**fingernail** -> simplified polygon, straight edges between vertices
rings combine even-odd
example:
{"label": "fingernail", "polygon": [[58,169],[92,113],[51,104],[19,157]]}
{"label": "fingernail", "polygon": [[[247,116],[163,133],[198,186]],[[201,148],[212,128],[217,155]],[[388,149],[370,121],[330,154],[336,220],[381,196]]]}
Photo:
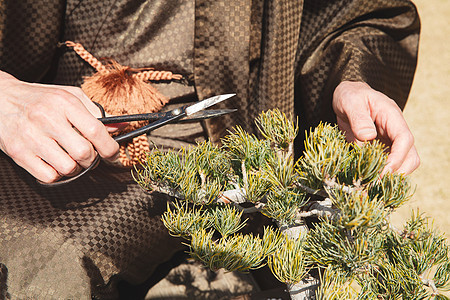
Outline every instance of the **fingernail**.
{"label": "fingernail", "polygon": [[367,128],[359,130],[357,135],[359,139],[365,141],[375,138],[373,129]]}

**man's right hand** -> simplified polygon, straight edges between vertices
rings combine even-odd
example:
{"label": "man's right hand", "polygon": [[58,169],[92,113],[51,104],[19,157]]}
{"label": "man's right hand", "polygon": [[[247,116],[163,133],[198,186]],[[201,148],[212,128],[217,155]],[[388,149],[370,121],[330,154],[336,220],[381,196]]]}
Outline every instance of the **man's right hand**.
{"label": "man's right hand", "polygon": [[115,159],[118,153],[119,146],[109,134],[108,131],[114,131],[114,127],[107,128],[96,118],[102,116],[97,106],[77,87],[36,84],[23,82],[6,73],[0,71],[0,149],[12,158],[15,162],[41,181],[49,183],[54,181],[63,176],[72,176],[78,173],[81,169],[89,166],[94,160],[97,154],[106,159]]}

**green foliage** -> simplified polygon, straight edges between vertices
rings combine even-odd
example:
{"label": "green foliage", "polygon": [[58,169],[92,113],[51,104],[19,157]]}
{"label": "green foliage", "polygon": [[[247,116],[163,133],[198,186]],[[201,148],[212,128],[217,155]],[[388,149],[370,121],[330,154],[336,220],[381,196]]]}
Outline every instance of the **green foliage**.
{"label": "green foliage", "polygon": [[373,181],[379,177],[380,172],[385,165],[387,157],[384,145],[377,141],[371,142],[367,142],[360,146],[356,144],[350,144],[345,141],[345,136],[334,126],[323,124],[318,124],[320,125],[310,132],[305,141],[305,150],[303,159],[299,161],[299,171],[307,185],[313,188],[318,189],[322,188],[323,182],[327,179],[332,178],[336,178],[341,182],[347,184],[365,184]]}
{"label": "green foliage", "polygon": [[266,193],[271,184],[266,177],[262,176],[264,174],[262,171],[258,170],[259,171],[245,172],[244,178],[244,182],[243,186],[246,192],[246,198],[248,202],[256,203],[262,199]]}
{"label": "green foliage", "polygon": [[292,188],[296,187],[296,183],[299,179],[299,177],[295,170],[293,166],[293,158],[284,154],[281,154],[275,157],[273,156],[268,159],[264,167],[264,173],[262,174],[273,186],[273,188],[283,189],[284,188]]}
{"label": "green foliage", "polygon": [[352,148],[348,154],[348,160],[344,166],[343,171],[339,176],[342,182],[349,184],[356,182],[360,184],[365,184],[373,181],[378,178],[380,173],[384,167],[387,156],[385,150],[385,146],[376,140],[372,142],[367,142],[360,146],[356,144],[352,144]]}
{"label": "green foliage", "polygon": [[180,156],[173,152],[164,152],[158,149],[155,149],[148,153],[145,161],[141,164],[141,168],[136,168],[135,171],[136,175],[134,177],[138,184],[145,190],[152,190],[156,188],[156,184],[163,187],[166,186],[174,189],[176,180],[181,177],[182,169],[177,167],[181,165]]}
{"label": "green foliage", "polygon": [[255,269],[262,266],[265,258],[263,244],[261,239],[248,235],[237,234],[232,236],[222,238],[216,242],[213,239],[213,232],[211,231],[200,230],[192,234],[191,246],[191,250],[190,254],[197,259],[213,270],[223,268],[229,271],[238,271],[245,272],[251,269]]}
{"label": "green foliage", "polygon": [[294,191],[286,188],[276,189],[269,192],[267,196],[267,201],[261,212],[265,215],[280,222],[280,224],[286,225],[294,223],[297,216],[299,210],[307,201],[304,193]]}
{"label": "green foliage", "polygon": [[305,248],[308,254],[309,259],[321,266],[332,266],[339,269],[347,274],[351,274],[359,271],[363,269],[369,264],[377,259],[382,246],[382,240],[381,235],[375,229],[362,231],[357,230],[349,231],[342,226],[337,225],[331,220],[324,220],[318,224],[307,236]]}
{"label": "green foliage", "polygon": [[148,153],[146,159],[141,168],[135,169],[135,180],[139,183],[141,187],[147,190],[153,190],[159,187],[165,187],[164,191],[168,189],[174,194],[181,193],[185,199],[192,203],[201,204],[209,203],[218,196],[221,191],[227,188],[232,175],[231,162],[227,154],[209,142],[204,142],[193,148],[187,149],[183,148],[177,153],[168,151],[166,152],[156,149]]}
{"label": "green foliage", "polygon": [[404,176],[400,174],[396,174],[388,173],[383,176],[378,182],[373,182],[369,185],[368,190],[369,197],[373,199],[377,198],[383,202],[386,208],[395,209],[402,205],[404,203],[411,198],[412,194],[410,185],[408,181]]}
{"label": "green foliage", "polygon": [[214,220],[214,228],[220,233],[222,237],[226,237],[237,232],[245,226],[245,221],[241,223],[241,218],[243,211],[237,211],[234,207],[228,206],[217,206],[215,210],[212,211],[212,215]]}
{"label": "green foliage", "polygon": [[268,265],[274,275],[279,281],[284,282],[290,284],[299,282],[303,279],[307,271],[305,259],[305,255],[303,247],[303,243],[300,239],[295,240],[288,238],[286,238],[284,243],[271,255],[268,258]]}
{"label": "green foliage", "polygon": [[340,190],[338,190],[333,193],[333,203],[340,211],[333,219],[333,223],[337,228],[351,231],[356,230],[366,231],[368,229],[381,226],[385,220],[387,213],[384,209],[384,203],[375,198],[371,198],[365,193],[358,191],[351,193],[347,193]]}
{"label": "green foliage", "polygon": [[384,299],[424,299],[426,295],[426,291],[424,290],[422,282],[417,275],[402,267],[393,265],[388,262],[384,262],[377,265],[370,273],[364,274],[360,279],[360,283],[362,286],[362,294],[365,296],[361,299],[373,299],[374,296],[382,297]]}
{"label": "green foliage", "polygon": [[211,227],[214,221],[214,216],[206,211],[202,211],[200,207],[189,208],[188,203],[182,204],[175,202],[173,203],[174,209],[173,211],[168,204],[166,212],[162,215],[162,219],[163,223],[168,230],[170,234],[174,236],[187,238],[192,235],[192,233],[197,231],[201,229],[207,229]]}
{"label": "green foliage", "polygon": [[[387,236],[384,247],[389,261],[397,267],[402,267],[420,276],[435,266],[444,266],[449,263],[448,254],[448,248],[444,237],[435,231],[430,229],[426,220],[420,216],[414,213],[412,217],[406,225],[403,231],[400,235],[392,232]],[[443,287],[450,282],[439,281],[439,287]],[[441,267],[442,276],[444,275],[446,268]],[[440,277],[441,280],[446,277]]]}
{"label": "green foliage", "polygon": [[[319,299],[358,299],[447,299],[439,292],[448,290],[450,279],[448,252],[448,247],[445,243],[444,238],[428,227],[425,219],[413,214],[401,234],[389,228],[384,234],[377,237],[380,242],[377,251],[378,255],[353,268],[337,263],[343,261],[338,257],[344,253],[334,251],[335,259],[321,264],[326,268],[322,286],[318,291]],[[348,296],[346,292],[351,292],[352,296]],[[337,239],[336,244],[342,244]],[[331,271],[332,277],[327,276]]]}
{"label": "green foliage", "polygon": [[286,116],[285,114],[280,112],[277,108],[266,112],[262,112],[259,117],[255,120],[256,124],[262,135],[266,139],[270,141],[275,144],[278,148],[286,150],[293,142],[298,133],[298,126],[293,124]]}
{"label": "green foliage", "polygon": [[447,261],[439,265],[435,274],[433,277],[436,287],[441,289],[445,291],[449,291],[450,289],[450,262]]}
{"label": "green foliage", "polygon": [[273,155],[273,151],[270,147],[269,141],[265,140],[259,140],[253,135],[246,133],[240,126],[236,126],[235,132],[230,132],[230,134],[222,139],[223,146],[228,150],[232,160],[234,161],[237,173],[242,172],[241,166],[243,162],[247,170],[251,168],[258,170],[265,164],[270,155]]}
{"label": "green foliage", "polygon": [[264,169],[264,178],[272,184],[271,188],[267,193],[267,201],[261,212],[265,215],[273,219],[277,220],[282,224],[292,224],[295,220],[299,210],[308,200],[303,190],[299,189],[296,184],[299,180],[299,176],[295,171],[292,157],[281,154],[276,157],[272,157],[267,163]]}
{"label": "green foliage", "polygon": [[272,255],[282,244],[285,240],[285,236],[279,231],[275,231],[269,227],[265,227],[264,229],[263,242],[263,249],[266,256]]}
{"label": "green foliage", "polygon": [[331,265],[324,269],[321,273],[320,280],[321,284],[316,292],[316,300],[341,300],[356,299],[358,293],[353,286],[354,286],[355,278],[339,271],[335,269]]}
{"label": "green foliage", "polygon": [[[316,299],[447,299],[440,292],[450,289],[450,263],[448,247],[445,239],[429,226],[425,218],[415,214],[400,233],[388,223],[390,213],[408,200],[412,194],[408,179],[403,175],[388,173],[381,175],[387,159],[386,148],[377,141],[358,144],[347,143],[344,136],[335,125],[321,124],[307,134],[303,156],[294,162],[292,156],[292,143],[299,128],[277,109],[262,113],[256,120],[256,126],[261,132],[262,140],[246,132],[238,126],[222,139],[222,148],[207,142],[175,152],[166,152],[156,149],[149,153],[141,168],[134,170],[135,180],[147,191],[160,190],[177,198],[161,217],[170,234],[184,238],[190,246],[190,255],[214,270],[221,268],[231,271],[247,271],[267,264],[277,279],[291,285],[300,282],[313,268],[319,271],[321,284],[317,291]],[[242,216],[249,211],[263,214],[276,222],[278,228],[266,227],[262,238],[244,233],[248,220]],[[290,230],[300,226],[308,230],[293,236]],[[312,225],[306,226],[307,217],[313,219]]]}
{"label": "green foliage", "polygon": [[320,123],[314,130],[311,130],[305,141],[305,150],[302,159],[298,162],[299,168],[299,172],[306,185],[314,189],[319,189],[323,188],[323,183],[325,179],[336,177],[339,173],[343,171],[350,160],[350,145],[346,143],[345,136],[336,128],[338,127]]}

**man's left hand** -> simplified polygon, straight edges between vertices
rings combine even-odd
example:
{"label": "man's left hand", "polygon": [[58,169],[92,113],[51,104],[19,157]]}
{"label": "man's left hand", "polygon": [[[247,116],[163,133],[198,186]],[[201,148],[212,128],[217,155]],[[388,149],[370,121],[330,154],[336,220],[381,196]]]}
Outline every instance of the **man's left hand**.
{"label": "man's left hand", "polygon": [[408,174],[414,171],[420,165],[420,160],[414,144],[414,138],[410,130],[398,105],[391,99],[382,93],[375,90],[365,83],[361,82],[356,82],[344,81],[336,87],[333,97],[333,108],[337,116],[338,127],[345,132],[348,141],[359,143],[377,138],[391,149],[384,172],[389,171]]}

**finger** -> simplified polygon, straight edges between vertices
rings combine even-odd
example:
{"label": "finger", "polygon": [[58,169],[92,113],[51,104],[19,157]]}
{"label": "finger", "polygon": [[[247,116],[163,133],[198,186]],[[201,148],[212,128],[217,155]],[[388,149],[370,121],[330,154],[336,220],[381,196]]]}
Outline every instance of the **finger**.
{"label": "finger", "polygon": [[[347,84],[347,89],[343,88],[337,88],[333,100],[333,107],[338,118],[343,122],[347,121],[349,129],[347,129],[347,132],[351,132],[355,139],[361,141],[366,141],[375,139],[377,135],[377,131],[372,117],[372,113],[366,97],[368,97],[367,95],[360,92],[359,89],[355,89],[351,84]],[[364,85],[364,92],[366,89]]]}
{"label": "finger", "polygon": [[97,155],[91,143],[88,141],[68,124],[65,126],[60,126],[62,127],[56,135],[55,139],[60,146],[66,151],[71,158],[81,166],[85,168],[89,167],[92,163]]}
{"label": "finger", "polygon": [[356,139],[360,141],[367,141],[375,139],[377,135],[376,127],[370,115],[370,112],[365,111],[365,109],[361,107],[355,107],[354,111],[349,119],[350,127]]}
{"label": "finger", "polygon": [[406,175],[410,174],[419,167],[420,163],[420,158],[415,147],[413,146],[406,156],[405,160],[401,166],[397,171],[398,173],[402,173]]}
{"label": "finger", "polygon": [[[71,174],[63,164],[67,162],[67,153],[72,159],[72,167],[75,168],[74,161],[86,168],[90,165],[97,155],[91,143],[85,139],[82,135],[78,134],[67,119],[64,114],[51,114],[39,112],[37,108],[31,115],[35,121],[34,122],[40,130],[34,133],[29,134],[31,140],[42,134],[48,138],[46,139],[34,140],[35,144],[35,151],[41,151],[36,153],[44,154],[51,150],[52,154],[47,162],[52,165],[54,163],[59,164],[54,166],[62,174],[67,175]],[[82,104],[75,101],[66,102],[66,104],[74,103],[84,109]],[[86,117],[95,119],[89,114],[86,110]],[[49,141],[51,148],[47,148],[46,141]],[[58,153],[65,153],[62,157]],[[46,145],[44,150],[42,145]]]}
{"label": "finger", "polygon": [[103,117],[100,108],[85,94],[81,88],[72,86],[57,86],[60,88],[70,93],[74,96],[78,98],[89,112],[94,116],[97,118]]}
{"label": "finger", "polygon": [[338,123],[339,128],[345,135],[346,141],[351,143],[353,142],[359,145],[360,145],[363,143],[357,139],[354,134],[348,122],[348,120],[344,121],[340,118],[339,117],[337,121]]}
{"label": "finger", "polygon": [[66,115],[69,121],[88,141],[92,143],[95,148],[100,155],[105,158],[110,158],[116,155],[117,151],[118,153],[119,146],[113,139],[109,134],[104,125],[94,117],[87,112],[86,108],[77,106],[79,107],[74,108],[68,113]]}
{"label": "finger", "polygon": [[26,170],[34,177],[42,182],[49,183],[57,181],[61,176],[55,169],[44,161],[39,157],[35,155],[31,153],[25,153],[21,159],[15,161],[17,164]]}
{"label": "finger", "polygon": [[390,151],[387,162],[387,168],[393,171],[397,171],[401,167],[403,163],[406,159],[408,154],[414,146],[414,139],[412,135],[409,131],[405,132],[403,129],[398,132],[392,134],[394,135],[389,135],[392,142],[390,149]]}
{"label": "finger", "polygon": [[[391,100],[383,95],[379,95],[385,97],[378,100],[379,102],[383,99],[387,99],[390,101],[384,101],[385,105],[378,105],[377,107],[375,103],[371,104],[374,108],[375,121],[379,127],[381,138],[387,146],[390,146],[390,151],[387,162],[386,168],[396,172],[402,165],[408,154],[414,146],[414,138],[407,124],[399,107]],[[373,101],[377,101],[375,96]]]}
{"label": "finger", "polygon": [[[81,101],[85,107],[94,117],[98,118],[103,117],[102,113],[100,109],[80,88],[71,86],[56,86],[60,89],[62,89],[70,93]],[[127,122],[122,122],[124,123],[110,124],[105,125],[108,132],[111,133],[122,130],[130,124]],[[105,116],[110,116],[107,112]]]}
{"label": "finger", "polygon": [[53,167],[60,175],[66,176],[70,176],[78,172],[79,172],[80,168],[76,161],[73,160],[60,146],[57,142],[51,139],[45,139],[42,141],[45,146],[37,151],[37,156],[38,156],[49,165]]}
{"label": "finger", "polygon": [[[77,87],[69,86],[62,86],[61,88],[70,93],[76,97],[82,102],[85,107],[94,117],[99,118],[103,117],[102,113],[100,109],[83,91],[83,90]],[[104,125],[109,133],[113,133],[121,130],[128,126],[129,122],[123,122],[125,123],[121,123]],[[109,116],[108,112],[105,116]]]}
{"label": "finger", "polygon": [[127,122],[123,122],[121,123],[106,124],[105,126],[106,128],[109,133],[113,133],[124,129],[130,124]]}
{"label": "finger", "polygon": [[81,101],[84,105],[91,113],[92,114],[97,117],[101,117],[101,113],[99,109],[90,99],[83,91],[81,88],[75,86],[55,85],[57,84],[51,85],[39,83],[25,83],[28,85],[44,89],[45,90],[50,90],[48,89],[63,91],[70,94],[74,97]]}

